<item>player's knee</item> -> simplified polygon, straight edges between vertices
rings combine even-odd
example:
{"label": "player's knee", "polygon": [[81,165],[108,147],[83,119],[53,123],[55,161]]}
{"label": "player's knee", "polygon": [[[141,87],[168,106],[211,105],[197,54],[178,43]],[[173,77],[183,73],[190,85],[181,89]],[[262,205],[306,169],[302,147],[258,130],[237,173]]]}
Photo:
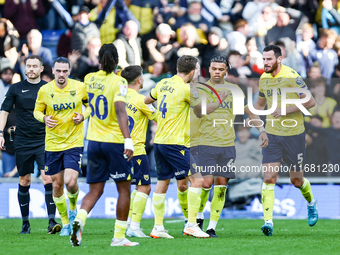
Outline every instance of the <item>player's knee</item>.
{"label": "player's knee", "polygon": [[296,188],[300,188],[303,184],[303,178],[291,178],[291,182]]}
{"label": "player's knee", "polygon": [[53,182],[53,190],[54,192],[58,192],[63,190],[63,185],[64,187],[63,183],[55,182]]}
{"label": "player's knee", "polygon": [[30,185],[31,184],[31,180],[30,175],[25,175],[27,176],[20,176],[19,178],[19,182],[20,186],[26,187]]}
{"label": "player's knee", "polygon": [[203,185],[204,181],[202,177],[196,177],[198,178],[193,178],[189,179],[191,180],[191,186],[194,187],[198,187],[196,188],[203,187]]}
{"label": "player's knee", "polygon": [[213,179],[211,177],[211,181],[210,178],[203,178],[203,183],[202,187],[205,189],[209,189],[211,188],[213,183]]}
{"label": "player's knee", "polygon": [[65,185],[66,185],[68,189],[72,189],[76,187],[77,185],[77,178],[69,178],[66,182],[65,180]]}
{"label": "player's knee", "polygon": [[185,192],[188,188],[188,184],[180,183],[178,185],[178,190],[181,192]]}
{"label": "player's knee", "polygon": [[139,191],[144,193],[148,195],[150,194],[151,190],[151,186],[149,185],[143,185],[139,187],[138,190]]}
{"label": "player's knee", "polygon": [[275,184],[276,182],[276,178],[269,177],[265,177],[264,179],[264,183],[271,184]]}

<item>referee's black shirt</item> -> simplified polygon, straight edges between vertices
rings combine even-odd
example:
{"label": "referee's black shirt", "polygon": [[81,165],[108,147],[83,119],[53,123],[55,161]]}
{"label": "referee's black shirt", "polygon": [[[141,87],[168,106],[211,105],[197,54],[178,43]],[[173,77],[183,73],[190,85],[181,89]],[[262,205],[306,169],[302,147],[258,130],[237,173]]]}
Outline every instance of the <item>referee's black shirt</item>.
{"label": "referee's black shirt", "polygon": [[1,107],[1,110],[8,112],[12,110],[13,105],[15,105],[16,111],[16,129],[15,133],[14,146],[15,150],[22,148],[34,148],[45,144],[45,124],[40,122],[34,118],[33,113],[35,107],[35,103],[37,98],[37,94],[41,86],[47,83],[42,80],[36,84],[31,83],[25,80],[18,83],[11,85],[5,97]]}

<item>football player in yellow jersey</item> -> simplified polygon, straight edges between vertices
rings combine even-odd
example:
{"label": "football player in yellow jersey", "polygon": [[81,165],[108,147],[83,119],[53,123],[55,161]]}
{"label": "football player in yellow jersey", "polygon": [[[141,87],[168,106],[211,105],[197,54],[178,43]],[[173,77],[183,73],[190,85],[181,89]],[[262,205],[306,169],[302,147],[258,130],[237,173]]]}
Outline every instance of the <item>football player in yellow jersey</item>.
{"label": "football player in yellow jersey", "polygon": [[81,246],[82,233],[88,214],[102,195],[106,180],[110,177],[115,181],[119,195],[117,203],[117,214],[115,224],[114,236],[110,246],[135,246],[140,244],[136,242],[130,242],[125,236],[130,200],[130,191],[132,168],[131,160],[133,156],[134,147],[128,127],[128,118],[126,110],[127,81],[114,73],[118,63],[118,55],[116,47],[112,44],[104,44],[99,51],[99,60],[102,70],[87,75],[84,82],[89,96],[89,103],[92,110],[87,135],[89,141],[88,148],[88,158],[87,181],[90,185],[90,189],[86,196],[83,198],[81,207],[73,224],[70,239],[72,246]]}
{"label": "football player in yellow jersey", "polygon": [[[211,205],[210,221],[206,232],[211,237],[218,237],[215,232],[216,226],[225,202],[225,197],[227,186],[229,179],[235,178],[235,174],[233,166],[236,156],[235,145],[234,147],[235,133],[234,128],[229,125],[214,125],[214,120],[227,120],[229,124],[234,121],[235,117],[233,114],[233,96],[228,89],[227,91],[229,95],[222,101],[222,105],[218,105],[218,108],[207,108],[207,115],[201,116],[201,104],[195,106],[194,112],[200,119],[198,131],[192,131],[198,127],[191,127],[191,135],[195,137],[196,142],[195,146],[191,147],[191,152],[196,162],[197,166],[201,168],[201,173],[204,178],[203,189],[201,195],[201,202],[197,222],[202,229],[204,217],[203,211],[209,196],[209,191],[214,183],[214,194]],[[226,89],[214,87],[218,84],[227,84],[224,78],[230,67],[228,60],[222,56],[215,56],[210,60],[209,72],[211,77],[207,83],[211,91],[216,90],[217,93],[221,93]],[[260,147],[266,147],[268,143],[267,135],[263,127],[261,129],[261,122],[258,116],[250,112],[246,105],[244,111],[254,122],[261,132],[259,139],[261,143]],[[207,103],[213,103],[211,97],[207,97]],[[203,86],[197,83],[197,88],[202,88]],[[228,85],[237,86],[229,83]]]}
{"label": "football player in yellow jersey", "polygon": [[[269,146],[263,149],[263,161],[264,181],[262,189],[262,203],[265,223],[261,228],[262,232],[267,236],[271,236],[273,232],[273,223],[272,219],[275,196],[274,195],[274,187],[277,179],[278,171],[281,165],[282,159],[290,168],[290,175],[292,184],[299,189],[308,203],[308,224],[313,227],[318,219],[317,205],[312,193],[311,186],[307,179],[303,178],[304,158],[306,147],[304,122],[302,113],[296,105],[291,105],[286,108],[286,115],[281,114],[280,101],[281,103],[281,89],[291,87],[308,89],[301,77],[292,69],[281,64],[282,58],[281,49],[275,45],[265,46],[263,51],[264,71],[260,79],[259,90],[259,96],[255,108],[262,111],[268,103],[268,109],[273,105],[273,88],[277,88],[277,94],[278,106],[272,114],[267,116],[266,131],[268,132]],[[287,93],[287,97],[297,99],[306,97],[305,93]],[[307,109],[316,105],[312,96],[310,100],[302,105]],[[292,125],[294,121],[296,125]],[[286,123],[285,127],[283,123]]]}
{"label": "football player in yellow jersey", "polygon": [[[68,78],[70,71],[70,63],[66,58],[60,57],[55,60],[52,68],[55,79],[40,88],[34,110],[34,117],[41,122],[44,122],[46,126],[45,151],[45,174],[51,175],[53,187],[53,199],[60,214],[63,226],[60,236],[69,236],[71,232],[70,222],[71,225],[77,213],[76,205],[79,189],[77,182],[78,175],[81,171],[81,160],[83,152],[83,141],[84,139],[83,120],[89,117],[91,110],[88,106],[88,97],[83,83]],[[67,210],[67,206],[64,191],[63,191],[65,183],[70,203],[70,216],[68,219]],[[82,113],[82,105],[87,106],[86,112]]]}
{"label": "football player in yellow jersey", "polygon": [[188,222],[184,230],[185,234],[203,238],[210,237],[200,229],[196,222],[196,217],[200,203],[200,196],[203,181],[201,177],[189,176],[191,185],[188,189],[188,178],[190,168],[190,149],[185,147],[186,121],[189,115],[190,101],[190,83],[194,75],[197,59],[191,56],[185,55],[177,60],[177,75],[159,82],[155,88],[151,90],[150,95],[146,96],[144,103],[148,104],[158,100],[158,108],[160,115],[157,120],[157,129],[154,144],[158,181],[153,196],[153,202],[155,218],[155,224],[150,236],[154,238],[173,238],[164,228],[163,224],[165,209],[165,201],[166,193],[171,178],[176,177],[178,189],[181,192],[188,190],[187,194],[188,204]]}
{"label": "football player in yellow jersey", "polygon": [[134,172],[132,178],[131,184],[136,184],[136,189],[131,193],[130,208],[128,220],[128,228],[126,233],[128,237],[150,237],[143,233],[140,224],[142,216],[144,212],[146,203],[151,190],[151,186],[149,161],[145,151],[146,133],[149,120],[155,120],[157,117],[159,112],[151,105],[144,104],[145,97],[137,92],[143,88],[143,78],[142,67],[137,65],[127,66],[121,73],[121,76],[126,79],[128,83],[127,100],[126,109],[129,121],[129,130],[134,143],[134,151],[133,164]]}

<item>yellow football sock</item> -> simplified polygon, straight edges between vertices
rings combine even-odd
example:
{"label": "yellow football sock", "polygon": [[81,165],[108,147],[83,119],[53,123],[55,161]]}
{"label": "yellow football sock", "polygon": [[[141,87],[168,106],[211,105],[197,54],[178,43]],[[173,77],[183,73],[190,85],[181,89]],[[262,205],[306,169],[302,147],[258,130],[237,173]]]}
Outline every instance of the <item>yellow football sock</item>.
{"label": "yellow football sock", "polygon": [[165,199],[166,195],[164,192],[164,194],[153,193],[153,203],[154,209],[155,225],[163,225],[164,216],[165,212]]}
{"label": "yellow football sock", "polygon": [[209,193],[211,189],[212,188],[204,189],[206,188],[202,188],[202,191],[200,196],[201,200],[200,205],[199,212],[203,212],[204,209],[207,201],[209,197]]}
{"label": "yellow football sock", "polygon": [[65,197],[65,194],[64,194],[60,197],[53,197],[54,202],[59,212],[63,226],[69,224],[69,219],[67,213],[67,205]]}
{"label": "yellow football sock", "polygon": [[188,190],[187,190],[183,192],[182,192],[177,189],[178,200],[184,216],[187,220],[188,217]]}
{"label": "yellow football sock", "polygon": [[202,188],[199,188],[189,187],[188,192],[188,215],[189,215],[188,219],[188,223],[196,223],[196,218],[200,207],[201,201],[201,197],[200,197],[202,190]]}
{"label": "yellow football sock", "polygon": [[72,210],[72,211],[76,209],[78,195],[79,193],[79,188],[76,193],[73,194],[68,191],[67,190],[67,195],[69,199],[70,205],[70,210]]}
{"label": "yellow football sock", "polygon": [[125,234],[127,226],[127,221],[123,221],[117,220],[115,221],[114,238],[120,239],[124,239],[125,238]]}
{"label": "yellow football sock", "polygon": [[308,179],[304,178],[304,180],[303,184],[300,189],[301,192],[304,197],[307,201],[307,202],[311,202],[313,199],[313,194],[312,192],[310,183]]}
{"label": "yellow football sock", "polygon": [[140,223],[144,212],[146,203],[148,198],[148,195],[142,192],[137,192],[134,199],[133,206],[132,222],[135,222]]}
{"label": "yellow football sock", "polygon": [[86,210],[84,209],[80,209],[77,214],[76,219],[81,219],[81,220],[83,224],[84,227],[85,225],[88,214]]}
{"label": "yellow football sock", "polygon": [[227,187],[223,185],[215,185],[214,188],[214,193],[213,198],[211,204],[210,221],[215,221],[216,223],[219,219],[220,215],[225,203],[225,196]]}
{"label": "yellow football sock", "polygon": [[273,210],[275,198],[275,195],[274,190],[275,184],[271,184],[263,183],[262,190],[262,203],[264,218],[265,222],[267,220],[272,220],[273,216]]}
{"label": "yellow football sock", "polygon": [[131,218],[132,218],[133,207],[134,199],[138,191],[136,189],[131,193],[130,202],[129,214],[128,217]]}

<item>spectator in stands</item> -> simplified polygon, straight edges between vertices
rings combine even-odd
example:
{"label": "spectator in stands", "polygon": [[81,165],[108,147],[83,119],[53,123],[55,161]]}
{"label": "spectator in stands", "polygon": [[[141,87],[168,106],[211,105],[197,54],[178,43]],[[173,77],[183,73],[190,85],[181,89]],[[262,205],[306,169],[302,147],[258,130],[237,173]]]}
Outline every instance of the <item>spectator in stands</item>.
{"label": "spectator in stands", "polygon": [[[14,169],[15,165],[14,147],[13,142],[9,140],[10,133],[10,129],[12,126],[15,130],[15,121],[16,117],[15,113],[15,109],[13,108],[8,117],[5,129],[3,130],[4,136],[6,143],[6,150],[2,152],[2,169],[0,169],[0,178],[3,174],[7,175]],[[7,58],[2,58],[0,64],[0,101],[2,102],[8,90],[12,83],[14,72],[13,65],[11,61]]]}
{"label": "spectator in stands", "polygon": [[[35,29],[32,29],[27,35],[27,44],[29,45],[24,44],[21,50],[22,56],[23,54],[25,58],[31,55],[36,55],[40,56],[43,60],[43,64],[45,65],[47,64],[51,66],[53,65],[53,61],[52,54],[51,50],[42,46],[42,35],[39,30]],[[23,66],[25,66],[25,65],[24,61],[21,61]]]}
{"label": "spectator in stands", "polygon": [[340,111],[335,111],[331,117],[332,121],[332,126],[328,128],[315,127],[309,123],[305,123],[306,128],[318,133],[326,136],[326,143],[329,159],[329,163],[334,165],[335,164],[339,164],[340,160]]}
{"label": "spectator in stands", "polygon": [[316,79],[322,77],[322,75],[320,65],[318,61],[315,61],[309,69],[307,76],[307,78],[312,79],[310,80]]}
{"label": "spectator in stands", "polygon": [[[250,28],[252,29],[250,30],[254,30],[254,35],[256,36],[265,37],[268,31],[269,30],[274,26],[275,26],[277,22],[276,15],[275,16],[272,7],[268,5],[269,6],[265,6],[262,10],[262,14],[258,17],[257,22],[256,24],[255,22],[254,28]],[[252,31],[251,32],[250,34],[252,34]]]}
{"label": "spectator in stands", "polygon": [[248,36],[249,27],[247,21],[246,21],[242,19],[235,22],[234,27],[234,31],[228,33],[226,38],[229,44],[229,47],[231,51],[237,51],[242,55],[246,54],[247,50],[245,45],[247,36]]}
{"label": "spectator in stands", "polygon": [[100,34],[96,24],[90,22],[89,17],[90,10],[85,6],[83,6],[80,10],[78,15],[79,17],[79,22],[76,22],[72,30],[71,41],[71,49],[73,50],[77,50],[83,54],[87,55],[86,48],[88,41],[89,38],[94,37],[99,38]]}
{"label": "spectator in stands", "polygon": [[[326,79],[322,78],[318,78],[318,79],[312,81],[311,86],[311,91],[314,96],[315,102],[315,106],[309,109],[309,112],[313,115],[311,116],[318,115],[323,119],[322,126],[322,127],[327,128],[331,125],[331,119],[330,117],[333,113],[336,108],[337,104],[335,100],[329,97],[326,97],[326,90],[327,86]],[[308,116],[305,120],[309,120]]]}
{"label": "spectator in stands", "polygon": [[172,26],[176,23],[176,18],[183,16],[186,12],[187,11],[186,4],[186,0],[179,0],[171,2],[167,0],[159,0],[159,5],[154,8],[153,13],[153,18],[156,24],[166,23]]}
{"label": "spectator in stands", "polygon": [[140,40],[138,36],[138,26],[136,22],[132,20],[130,20],[125,23],[121,34],[120,32],[113,44],[115,45],[118,50],[119,60],[118,66],[123,69],[130,65],[142,65],[142,52]]}
{"label": "spectator in stands", "polygon": [[171,40],[171,36],[175,35],[175,33],[168,24],[162,23],[156,27],[156,38],[158,39],[149,39],[146,44],[148,49],[149,54],[149,58],[148,65],[151,66],[155,64],[156,63],[165,63],[169,66],[171,66],[174,61],[174,57],[176,57],[176,51],[170,41]]}
{"label": "spectator in stands", "polygon": [[[245,0],[220,0],[219,3],[219,8],[221,12],[222,16],[221,17],[217,17],[219,27],[221,28],[223,32],[223,36],[225,37],[227,33],[233,30],[233,28],[232,24],[236,22],[237,20],[242,19],[242,12],[245,4]],[[210,0],[206,0],[204,2],[208,1]]]}
{"label": "spectator in stands", "polygon": [[286,42],[278,40],[280,41],[275,42],[275,45],[279,46],[281,50],[282,56],[282,64],[292,68],[298,72],[299,73],[301,73],[301,68],[298,64],[301,57],[299,53],[297,51],[295,47],[290,47],[290,49],[286,47],[285,43]]}
{"label": "spectator in stands", "polygon": [[235,51],[230,51],[228,59],[233,69],[236,69],[239,76],[238,77],[242,79],[245,78],[246,78],[246,76],[251,74],[252,73],[248,66],[243,65],[244,61],[242,58],[242,56],[239,52]]}
{"label": "spectator in stands", "polygon": [[332,83],[331,81],[332,86],[332,90],[334,99],[337,101],[337,105],[340,105],[340,62],[336,67],[332,76]]}
{"label": "spectator in stands", "polygon": [[287,47],[291,47],[290,43],[294,43],[295,48],[296,34],[297,28],[307,21],[303,17],[303,13],[296,9],[280,7],[276,8],[278,12],[277,21],[276,25],[268,31],[265,37],[265,44],[268,45],[273,43],[278,40],[284,40]]}
{"label": "spectator in stands", "polygon": [[[309,129],[307,129],[306,132],[306,145],[307,143],[306,154],[305,163],[310,165],[311,164],[319,165],[321,166],[324,164],[328,164],[328,156],[326,142],[326,137],[324,134],[320,134]],[[322,128],[322,124],[323,120],[319,115],[316,115],[311,117],[310,124],[315,127]]]}
{"label": "spectator in stands", "polygon": [[12,61],[13,65],[16,63],[18,57],[17,48],[19,45],[19,36],[18,32],[13,26],[13,25],[9,20],[5,19],[1,19],[0,22],[0,58],[6,57],[10,59]]}
{"label": "spectator in stands", "polygon": [[264,67],[263,62],[262,55],[258,50],[255,37],[248,37],[246,41],[246,46],[247,52],[243,57],[245,61],[244,61],[243,65],[249,65],[252,71],[258,72],[262,72],[261,69],[262,71]]}
{"label": "spectator in stands", "polygon": [[21,42],[19,47],[26,42],[26,38],[28,34],[32,29],[38,29],[37,18],[45,16],[45,11],[41,0],[28,0],[24,1],[18,0],[6,0],[4,8],[4,17],[10,20],[18,31],[20,36],[20,40]]}
{"label": "spectator in stands", "polygon": [[[116,39],[116,35],[120,30],[121,29],[115,27],[116,17],[116,8],[114,7],[106,12],[109,12],[107,13],[101,13],[101,11],[105,9],[107,4],[110,0],[100,0],[98,5],[93,9],[91,10],[90,15],[90,21],[94,22],[98,20],[99,25],[100,37],[102,44],[107,44],[111,43]],[[99,15],[102,17],[104,15],[105,19],[101,23],[99,20]]]}
{"label": "spectator in stands", "polygon": [[157,5],[157,1],[151,0],[128,0],[130,1],[130,5],[129,3],[128,6],[130,10],[136,19],[140,24],[140,35],[142,36],[146,36],[146,39],[150,39],[147,35],[151,33],[152,32],[154,28],[153,17],[153,11],[154,9]]}
{"label": "spectator in stands", "polygon": [[242,171],[241,167],[253,166],[261,166],[262,153],[261,149],[258,145],[257,139],[250,139],[251,135],[247,127],[241,127],[237,132],[237,136],[238,140],[235,143],[235,148],[237,151],[237,157],[235,161],[236,173],[237,178],[262,178],[262,172],[259,167],[259,170],[250,172]]}
{"label": "spectator in stands", "polygon": [[274,2],[276,1],[268,0],[257,0],[253,1],[249,1],[245,6],[242,13],[243,18],[250,24],[250,35],[256,35],[257,29],[260,28],[257,24],[258,18],[264,13],[262,13],[265,7],[267,6],[271,7],[272,10],[275,10],[278,6],[279,5]]}
{"label": "spectator in stands", "polygon": [[202,62],[201,69],[202,67],[202,72],[204,77],[209,77],[209,63],[213,56],[223,56],[227,58],[229,54],[228,43],[224,37],[223,39],[223,34],[221,29],[218,27],[212,27],[209,32],[208,37],[208,43],[204,48],[201,53]]}
{"label": "spectator in stands", "polygon": [[87,49],[88,55],[82,55],[78,53],[80,52],[74,52],[70,54],[68,58],[72,66],[71,77],[78,80],[83,81],[86,74],[99,71],[99,60],[98,62],[99,51],[101,47],[101,43],[100,38],[93,37],[88,39]]}
{"label": "spectator in stands", "polygon": [[340,32],[340,27],[339,29],[340,23],[340,15],[338,7],[338,0],[323,0],[322,5],[323,5],[322,14],[321,12],[322,28],[325,29],[333,29],[339,36]]}
{"label": "spectator in stands", "polygon": [[208,32],[212,26],[212,23],[207,20],[201,15],[202,5],[201,1],[197,0],[194,0],[190,2],[189,1],[187,13],[183,16],[178,18],[174,27],[175,31],[176,30],[186,23],[190,23],[194,25],[196,28],[201,30],[205,33],[209,33]]}
{"label": "spectator in stands", "polygon": [[316,47],[316,45],[313,39],[314,36],[313,31],[314,33],[312,24],[308,23],[305,23],[302,27],[302,31],[301,35],[297,35],[297,42],[296,46],[297,50],[300,54],[299,63],[298,62],[300,68],[299,72],[302,77],[306,78],[309,65],[307,60],[306,59],[308,56],[309,52],[314,50]]}
{"label": "spectator in stands", "polygon": [[7,58],[2,58],[0,64],[0,102],[2,102],[9,88],[12,83],[13,78],[14,74],[14,66],[11,61]]}
{"label": "spectator in stands", "polygon": [[205,45],[201,42],[196,29],[191,23],[187,23],[182,26],[181,27],[179,31],[179,36],[177,39],[179,44],[175,44],[175,45],[178,49],[177,54],[178,58],[184,55],[190,55],[196,57],[198,57],[202,51]]}
{"label": "spectator in stands", "polygon": [[321,33],[317,46],[314,50],[311,50],[305,59],[308,61],[309,67],[314,61],[318,61],[320,64],[322,75],[323,77],[327,78],[331,78],[332,75],[336,66],[339,62],[337,53],[333,50],[333,48],[337,35],[335,31],[331,29],[327,29],[322,32]]}

